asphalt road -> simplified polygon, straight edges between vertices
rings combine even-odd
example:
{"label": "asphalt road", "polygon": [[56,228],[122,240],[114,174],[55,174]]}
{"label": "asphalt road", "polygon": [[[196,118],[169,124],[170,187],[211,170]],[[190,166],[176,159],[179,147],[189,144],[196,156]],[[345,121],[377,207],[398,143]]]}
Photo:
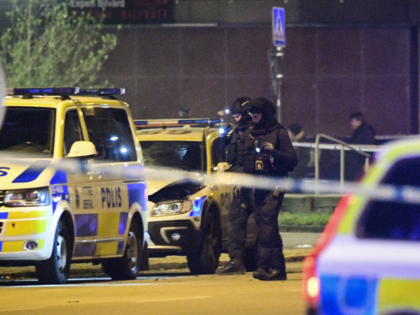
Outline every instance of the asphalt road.
{"label": "asphalt road", "polygon": [[68,284],[60,286],[38,286],[35,281],[17,281],[0,287],[1,314],[20,315],[20,314],[43,315],[88,314],[92,315],[123,314],[128,315],[132,314],[153,315],[161,314],[182,315],[247,314],[251,315],[278,314],[287,315],[304,313],[304,302],[300,296],[301,274],[289,274],[287,281],[273,281],[269,282],[253,279],[251,273],[239,276],[221,276],[213,275],[193,276],[179,272],[170,275],[141,277],[134,281],[116,282],[105,279],[71,279]]}

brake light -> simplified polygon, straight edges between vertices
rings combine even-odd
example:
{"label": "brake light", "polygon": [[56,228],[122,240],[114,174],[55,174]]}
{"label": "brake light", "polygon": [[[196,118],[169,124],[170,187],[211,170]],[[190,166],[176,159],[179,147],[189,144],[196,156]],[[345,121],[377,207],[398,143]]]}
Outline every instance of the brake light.
{"label": "brake light", "polygon": [[302,284],[302,293],[303,297],[307,302],[308,309],[316,309],[318,305],[321,290],[319,278],[316,271],[316,265],[318,257],[322,251],[326,248],[334,236],[339,225],[348,207],[352,195],[345,195],[339,202],[323,232],[312,252],[305,258],[303,263]]}

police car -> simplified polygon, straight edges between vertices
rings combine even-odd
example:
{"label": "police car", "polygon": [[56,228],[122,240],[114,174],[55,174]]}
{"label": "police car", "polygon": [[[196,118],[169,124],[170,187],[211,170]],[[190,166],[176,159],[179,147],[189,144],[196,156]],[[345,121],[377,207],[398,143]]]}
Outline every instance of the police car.
{"label": "police car", "polygon": [[420,175],[420,139],[410,139],[396,142],[388,145],[377,155],[377,160],[360,184],[360,191],[375,193],[376,197],[365,195],[347,195],[340,201],[314,250],[304,261],[303,280],[303,295],[307,303],[308,314],[420,314],[420,205],[419,201]]}
{"label": "police car", "polygon": [[[217,119],[187,119],[181,120],[169,119],[167,120],[150,120],[146,121],[134,120],[138,130],[137,137],[141,144],[144,158],[149,197],[148,201],[150,242],[149,247],[149,253],[151,257],[171,255],[186,255],[189,269],[194,274],[213,274],[218,266],[220,254],[227,251],[227,235],[229,206],[233,206],[233,186],[220,184],[214,185],[205,185],[200,175],[221,172],[228,167],[224,155],[225,144],[217,126],[221,121]],[[247,248],[245,260],[246,267],[250,270],[255,269],[256,229],[255,221],[251,217],[248,223]],[[190,175],[187,179],[180,179],[169,172],[166,179],[147,178],[148,167],[153,168],[170,168],[178,171],[182,170],[197,175],[193,180]]]}
{"label": "police car", "polygon": [[113,95],[124,93],[124,89],[106,89],[84,90],[77,88],[46,88],[42,89],[10,89],[5,99],[6,112],[0,135],[0,266],[23,265],[34,265],[40,283],[64,284],[69,276],[71,262],[88,262],[101,263],[105,272],[114,279],[136,279],[141,267],[147,268],[147,193],[143,171],[141,149],[135,137],[135,127],[127,103],[116,100]]}

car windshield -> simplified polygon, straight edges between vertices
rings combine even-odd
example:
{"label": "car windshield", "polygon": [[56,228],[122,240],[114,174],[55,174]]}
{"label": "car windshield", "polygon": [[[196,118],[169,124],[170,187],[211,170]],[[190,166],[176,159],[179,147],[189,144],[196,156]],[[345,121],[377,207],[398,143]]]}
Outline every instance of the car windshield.
{"label": "car windshield", "polygon": [[204,149],[201,142],[193,141],[140,141],[142,149],[145,166],[151,166],[170,167],[190,171],[203,171],[205,163],[204,158]]}
{"label": "car windshield", "polygon": [[7,107],[3,123],[0,132],[0,152],[11,153],[25,154],[45,157],[52,156],[53,152],[55,110],[49,108]]}
{"label": "car windshield", "polygon": [[[413,241],[420,241],[420,204],[411,204],[402,202],[378,201],[373,200],[369,202],[358,224],[357,233],[360,238],[366,238],[396,240]],[[401,160],[393,165],[381,182],[383,184],[401,186],[412,186],[420,189],[420,158],[416,157],[412,157]]]}

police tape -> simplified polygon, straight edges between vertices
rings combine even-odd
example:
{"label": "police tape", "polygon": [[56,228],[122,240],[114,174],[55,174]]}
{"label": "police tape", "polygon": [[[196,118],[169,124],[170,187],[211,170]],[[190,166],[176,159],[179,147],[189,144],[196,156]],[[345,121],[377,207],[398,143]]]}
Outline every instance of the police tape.
{"label": "police tape", "polygon": [[281,190],[285,192],[292,193],[323,194],[337,194],[339,195],[350,194],[367,197],[371,199],[386,201],[420,204],[420,188],[413,186],[400,186],[379,184],[371,186],[357,182],[343,182],[331,180],[317,181],[304,179],[280,178],[248,174],[225,172],[208,174],[187,172],[182,172],[171,169],[146,169],[146,180],[169,180],[173,181],[186,180],[201,181],[206,185],[227,185],[251,188],[267,190]]}
{"label": "police tape", "polygon": [[[35,166],[58,170],[62,170],[71,175],[80,175],[99,174],[108,178],[117,178],[122,179],[127,178],[128,171],[130,178],[144,179],[147,185],[159,181],[172,185],[182,181],[193,181],[202,183],[203,185],[212,186],[217,189],[216,185],[227,185],[233,187],[242,187],[267,190],[281,190],[287,193],[324,194],[335,194],[340,195],[349,194],[361,196],[377,200],[416,204],[420,204],[420,188],[413,186],[406,186],[386,185],[378,183],[369,185],[362,182],[343,182],[332,180],[325,180],[317,181],[310,179],[281,178],[257,175],[219,171],[210,173],[184,171],[174,168],[167,168],[139,167],[129,168],[129,163],[122,163],[121,168],[109,167],[101,167],[97,164],[77,159],[66,159],[56,160],[52,159],[46,164]],[[0,177],[5,176],[11,162],[14,166],[21,165],[23,170],[27,170],[34,166],[34,162],[40,159],[24,159],[20,156],[4,154],[0,158]]]}

